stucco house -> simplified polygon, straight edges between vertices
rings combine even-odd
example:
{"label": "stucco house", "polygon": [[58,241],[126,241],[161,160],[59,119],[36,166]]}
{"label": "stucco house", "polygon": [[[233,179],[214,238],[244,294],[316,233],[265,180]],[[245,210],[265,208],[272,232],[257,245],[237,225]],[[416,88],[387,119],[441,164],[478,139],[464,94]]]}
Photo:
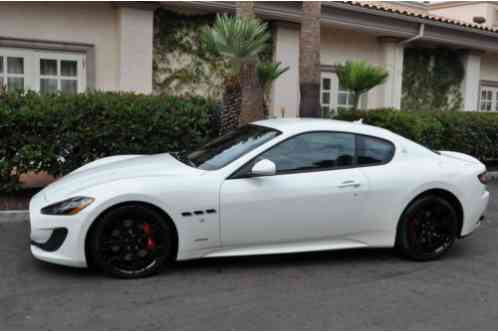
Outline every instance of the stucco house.
{"label": "stucco house", "polygon": [[[167,10],[191,17],[222,12],[235,12],[236,2],[193,2],[119,2],[79,3],[21,2],[0,4],[0,83],[11,89],[20,88],[46,92],[59,90],[70,93],[94,89],[113,91],[134,91],[140,93],[157,93],[155,74],[158,67],[153,57],[157,56],[155,38],[159,26],[154,22],[158,11]],[[338,107],[349,107],[352,102],[348,92],[341,89],[335,74],[335,65],[346,60],[363,59],[374,65],[384,66],[390,74],[386,83],[370,91],[361,101],[363,108],[401,107],[403,95],[404,56],[408,48],[431,48],[443,46],[456,52],[464,70],[463,78],[459,86],[462,100],[461,111],[498,111],[498,42],[497,3],[483,1],[467,2],[441,2],[434,4],[423,2],[365,2],[322,2],[321,31],[321,102],[323,108],[332,110]],[[272,110],[274,116],[297,116],[299,101],[299,26],[301,11],[300,2],[256,2],[255,13],[270,24],[273,35],[273,59],[291,68],[275,83],[272,92]]]}

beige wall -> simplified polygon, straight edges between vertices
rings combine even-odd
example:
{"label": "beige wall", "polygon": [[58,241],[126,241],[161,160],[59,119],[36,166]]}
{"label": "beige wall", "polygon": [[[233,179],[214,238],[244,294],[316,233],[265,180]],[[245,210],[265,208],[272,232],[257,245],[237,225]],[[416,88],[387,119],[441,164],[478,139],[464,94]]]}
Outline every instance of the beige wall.
{"label": "beige wall", "polygon": [[493,81],[498,82],[498,54],[492,53],[486,53],[481,56],[480,75],[480,79],[483,80]]}
{"label": "beige wall", "polygon": [[476,111],[478,108],[479,92],[479,88],[481,60],[481,56],[479,53],[474,53],[472,52],[462,57],[465,73],[462,83],[463,111]]}
{"label": "beige wall", "polygon": [[496,12],[497,8],[496,4],[490,3],[485,3],[481,2],[473,4],[470,1],[469,4],[462,5],[456,6],[451,6],[444,8],[434,9],[430,9],[429,13],[469,22],[473,22],[473,17],[482,17],[486,18],[485,25],[492,26],[496,25]]}
{"label": "beige wall", "polygon": [[274,53],[275,61],[281,62],[284,67],[288,66],[289,70],[276,80],[273,86],[272,93],[272,115],[279,117],[297,117],[299,108],[299,29],[297,25],[280,25],[275,28],[275,49]]}
{"label": "beige wall", "polygon": [[101,90],[129,90],[143,92],[152,92],[152,12],[138,9],[122,9],[114,7],[107,3],[13,3],[0,3],[0,38],[4,37],[48,41],[93,44],[95,49],[95,88]]}
{"label": "beige wall", "polygon": [[[389,54],[385,44],[381,43],[377,37],[372,35],[327,26],[321,28],[321,65],[335,65],[350,60],[363,60],[373,65],[382,66],[388,68],[392,67],[399,77],[402,73],[402,57],[398,59],[400,63],[396,67],[390,66],[394,57]],[[280,117],[284,108],[286,117],[298,117],[299,99],[299,25],[279,25],[276,29],[275,61],[279,61],[291,69],[276,81],[273,88],[272,109],[274,116]],[[369,91],[367,99],[367,108],[394,107],[399,108],[401,97],[401,79],[387,82],[390,86],[384,85],[379,86]],[[400,88],[395,88],[397,83]],[[386,94],[387,89],[390,93]]]}
{"label": "beige wall", "polygon": [[119,62],[119,84],[120,90],[129,91],[134,91],[144,93],[152,93],[152,74],[153,52],[153,11],[135,9],[123,7],[118,9]]}
{"label": "beige wall", "polygon": [[[357,32],[330,27],[322,27],[321,40],[321,63],[325,65],[333,65],[344,62],[348,60],[363,60],[373,65],[383,66],[383,48],[377,37],[364,33]],[[368,108],[378,108],[383,106],[383,86],[379,86],[371,90],[368,94]]]}

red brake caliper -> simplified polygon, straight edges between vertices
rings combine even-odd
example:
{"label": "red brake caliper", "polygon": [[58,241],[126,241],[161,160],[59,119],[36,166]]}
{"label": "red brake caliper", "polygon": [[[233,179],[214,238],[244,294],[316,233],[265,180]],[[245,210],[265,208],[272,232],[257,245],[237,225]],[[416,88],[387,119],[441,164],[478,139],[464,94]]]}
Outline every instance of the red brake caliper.
{"label": "red brake caliper", "polygon": [[146,223],[144,225],[144,232],[147,236],[148,237],[147,242],[147,249],[150,251],[154,250],[156,247],[156,243],[152,236],[152,230],[150,224]]}

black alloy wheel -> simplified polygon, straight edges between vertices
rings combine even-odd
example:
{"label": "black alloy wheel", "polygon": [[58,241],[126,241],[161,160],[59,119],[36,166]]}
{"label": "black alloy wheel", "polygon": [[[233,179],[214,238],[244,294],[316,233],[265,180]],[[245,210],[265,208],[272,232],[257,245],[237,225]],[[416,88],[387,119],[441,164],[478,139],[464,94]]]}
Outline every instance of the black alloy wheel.
{"label": "black alloy wheel", "polygon": [[401,250],[404,255],[415,260],[431,260],[439,257],[448,251],[456,240],[458,228],[457,214],[453,206],[443,198],[436,196],[426,196],[417,200],[410,205],[404,213],[399,225],[397,237],[397,245]]}
{"label": "black alloy wheel", "polygon": [[145,277],[158,272],[172,255],[173,249],[173,231],[169,222],[164,220],[163,216],[150,208],[138,204],[121,206],[111,210],[101,217],[90,234],[89,251],[93,263],[99,268],[112,276],[124,278],[136,278]]}

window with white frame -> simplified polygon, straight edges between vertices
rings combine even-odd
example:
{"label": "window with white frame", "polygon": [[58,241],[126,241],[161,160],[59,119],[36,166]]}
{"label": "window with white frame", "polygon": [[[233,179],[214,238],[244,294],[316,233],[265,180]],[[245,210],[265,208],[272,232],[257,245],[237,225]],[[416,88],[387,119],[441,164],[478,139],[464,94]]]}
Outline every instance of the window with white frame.
{"label": "window with white frame", "polygon": [[86,87],[85,62],[85,57],[83,54],[46,52],[33,50],[0,48],[0,84],[10,91],[15,90],[33,90],[44,94],[60,92],[69,94],[73,94],[85,91]]}
{"label": "window with white frame", "polygon": [[[353,107],[353,97],[351,92],[343,88],[340,84],[337,75],[332,72],[322,72],[321,77],[321,83],[320,100],[322,117],[328,118],[336,115],[337,109],[342,108],[347,109]],[[367,95],[366,93],[360,97],[360,106],[365,109],[367,105]]]}
{"label": "window with white frame", "polygon": [[338,86],[337,97],[337,107],[340,108],[350,108],[354,106],[353,96],[351,92],[345,89],[339,82]]}
{"label": "window with white frame", "polygon": [[320,99],[322,117],[330,117],[331,113],[334,108],[331,95],[332,95],[332,78],[327,75],[322,75],[321,84],[321,88]]}
{"label": "window with white frame", "polygon": [[16,56],[0,55],[0,85],[10,90],[24,90],[24,58],[22,57]]}
{"label": "window with white frame", "polygon": [[480,111],[490,112],[491,111],[498,111],[498,87],[485,86],[481,86],[480,97]]}

